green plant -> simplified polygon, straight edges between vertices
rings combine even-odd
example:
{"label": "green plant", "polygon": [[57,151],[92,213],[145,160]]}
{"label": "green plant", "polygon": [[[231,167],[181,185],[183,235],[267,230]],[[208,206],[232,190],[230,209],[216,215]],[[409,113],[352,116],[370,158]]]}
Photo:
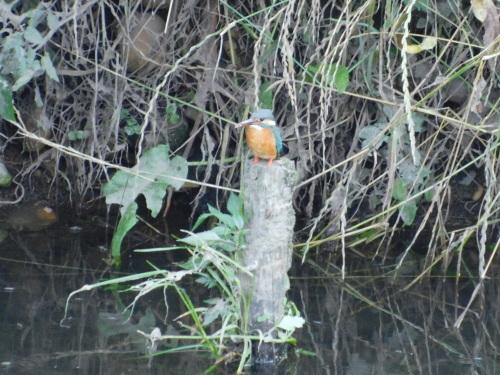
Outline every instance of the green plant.
{"label": "green plant", "polygon": [[137,164],[131,170],[125,169],[117,171],[103,189],[107,204],[119,204],[121,216],[118,226],[112,240],[111,251],[115,260],[119,265],[121,244],[125,236],[138,221],[136,213],[138,207],[135,201],[141,193],[145,198],[147,206],[153,218],[157,216],[163,204],[163,200],[167,192],[167,188],[171,186],[178,190],[183,184],[187,176],[187,162],[184,158],[177,156],[170,159],[168,146],[160,145],[146,151],[140,158]]}
{"label": "green plant", "polygon": [[[228,200],[227,207],[228,213],[224,213],[212,206],[208,206],[209,212],[200,216],[196,222],[192,231],[184,231],[189,235],[177,241],[185,245],[180,247],[190,253],[189,259],[179,265],[190,275],[196,276],[196,281],[209,289],[217,289],[216,297],[210,298],[204,301],[207,305],[203,307],[195,307],[188,293],[175,287],[195,324],[188,326],[179,322],[183,328],[188,329],[196,337],[204,341],[200,348],[209,349],[215,358],[220,358],[227,349],[231,350],[231,342],[243,342],[243,347],[238,373],[242,370],[245,363],[251,358],[251,341],[263,339],[259,336],[250,335],[247,329],[248,313],[246,296],[242,293],[239,274],[249,272],[240,265],[238,260],[245,245],[244,237],[245,231],[244,226],[248,218],[242,213],[242,202],[236,194],[231,193]],[[288,300],[285,315],[276,327],[278,339],[273,342],[285,343],[294,343],[292,336],[293,332],[304,324],[304,320],[293,303]],[[218,220],[213,228],[199,233],[193,232],[209,219],[214,219]],[[215,333],[208,334],[205,328],[215,322],[217,328]],[[173,338],[167,335],[162,339],[169,340]],[[192,349],[191,345],[185,349]],[[220,342],[225,343],[221,347]]]}
{"label": "green plant", "polygon": [[[239,274],[249,272],[240,265],[238,259],[245,245],[244,238],[246,217],[242,212],[241,206],[242,202],[238,196],[231,192],[227,205],[228,213],[224,213],[212,206],[208,206],[209,212],[200,216],[191,231],[185,231],[186,237],[178,240],[180,246],[166,248],[137,250],[137,252],[150,252],[184,250],[190,254],[189,258],[179,265],[181,270],[173,271],[160,269],[152,264],[153,270],[139,274],[96,283],[73,292],[68,298],[67,307],[71,297],[77,293],[88,290],[111,285],[137,283],[126,290],[139,293],[128,307],[132,310],[139,298],[157,289],[173,289],[179,297],[187,310],[185,314],[175,319],[181,329],[170,329],[171,333],[155,336],[155,341],[170,340],[179,340],[183,342],[196,342],[196,344],[187,344],[149,354],[159,355],[182,350],[208,350],[217,361],[230,351],[239,351],[241,355],[238,371],[239,374],[251,356],[251,342],[257,340],[263,340],[262,336],[250,335],[246,328],[248,319],[247,312],[247,301],[241,290]],[[278,339],[265,339],[278,343],[294,343],[292,335],[295,330],[303,325],[304,321],[293,303],[287,302],[285,315],[276,328]],[[180,281],[192,276],[196,282],[214,291],[212,297],[204,300],[205,306],[196,306],[188,292],[180,286]],[[208,220],[216,218],[217,222],[213,228],[200,232],[193,232]],[[153,334],[141,332],[150,341]],[[238,342],[243,344],[240,350],[233,345]],[[134,329],[127,326],[124,330],[128,333]],[[212,328],[214,332],[208,332],[208,327]]]}
{"label": "green plant", "polygon": [[178,123],[180,121],[180,117],[177,113],[177,106],[175,105],[170,105],[165,109],[166,113],[169,123],[174,124]]}
{"label": "green plant", "polygon": [[308,83],[324,83],[328,87],[334,87],[341,93],[345,91],[350,83],[349,70],[345,66],[335,63],[331,64],[322,61],[315,64],[308,65],[305,74],[305,81]]}
{"label": "green plant", "polygon": [[[51,53],[48,49],[42,50],[47,41],[46,37],[57,31],[60,26],[59,18],[56,14],[44,8],[42,4],[26,11],[20,15],[15,15],[13,8],[16,2],[10,4],[2,4],[2,13],[6,16],[11,13],[12,17],[5,17],[10,21],[3,25],[4,30],[11,30],[6,36],[1,36],[0,63],[0,116],[11,121],[15,121],[13,106],[13,93],[32,80],[45,74],[55,81],[60,82],[52,61]],[[38,30],[46,30],[42,33]]]}

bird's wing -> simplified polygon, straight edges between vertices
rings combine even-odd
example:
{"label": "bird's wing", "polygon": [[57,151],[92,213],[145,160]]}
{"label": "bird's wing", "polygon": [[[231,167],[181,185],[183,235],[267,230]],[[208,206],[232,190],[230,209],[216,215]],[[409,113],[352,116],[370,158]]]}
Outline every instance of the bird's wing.
{"label": "bird's wing", "polygon": [[272,129],[276,144],[278,155],[282,153],[283,149],[283,145],[282,138],[281,129],[276,126],[273,126]]}

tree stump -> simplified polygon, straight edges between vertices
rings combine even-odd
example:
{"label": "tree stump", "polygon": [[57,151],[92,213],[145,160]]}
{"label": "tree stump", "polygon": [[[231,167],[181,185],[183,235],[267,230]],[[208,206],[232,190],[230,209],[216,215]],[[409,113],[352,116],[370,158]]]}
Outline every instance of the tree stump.
{"label": "tree stump", "polygon": [[[243,179],[244,208],[245,214],[250,216],[245,237],[247,247],[242,251],[242,265],[253,274],[253,278],[242,272],[241,277],[242,289],[247,302],[248,320],[248,328],[253,333],[261,332],[264,336],[276,338],[276,331],[270,332],[280,321],[284,314],[284,304],[286,292],[289,288],[289,281],[287,273],[291,266],[292,256],[292,242],[295,216],[292,204],[292,189],[296,182],[297,176],[294,163],[286,158],[277,160],[269,167],[265,161],[253,165],[249,159],[245,164]],[[271,344],[256,342],[254,349],[254,363],[273,363],[279,356],[278,352],[283,349]]]}

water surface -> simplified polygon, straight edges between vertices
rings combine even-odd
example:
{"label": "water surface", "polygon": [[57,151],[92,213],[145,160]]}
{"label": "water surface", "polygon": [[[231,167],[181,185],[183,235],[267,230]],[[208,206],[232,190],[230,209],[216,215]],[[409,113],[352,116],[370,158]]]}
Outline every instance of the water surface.
{"label": "water surface", "polygon": [[[298,345],[297,356],[293,355],[274,373],[367,375],[372,374],[498,374],[497,364],[500,296],[497,279],[487,279],[465,314],[461,317],[477,284],[476,280],[438,277],[426,278],[405,289],[413,277],[407,275],[395,279],[389,275],[390,263],[384,266],[356,258],[348,259],[345,279],[341,278],[337,265],[340,259],[333,253],[327,258],[314,261],[330,271],[324,272],[307,264],[295,264],[292,272],[290,298],[296,303],[307,323],[296,335]],[[174,293],[169,294],[168,315],[162,292],[142,297],[131,316],[122,314],[124,306],[131,302],[133,295],[112,290],[96,290],[79,294],[70,300],[68,317],[61,326],[67,295],[84,285],[118,275],[106,263],[109,237],[103,229],[91,226],[74,232],[62,224],[37,233],[12,233],[1,243],[0,284],[0,374],[73,374],[92,375],[141,374],[202,374],[212,362],[206,353],[193,351],[155,357],[151,362],[143,355],[147,351],[145,338],[136,333],[138,329],[147,332],[157,325],[164,332],[178,333],[180,329],[173,318],[186,311]],[[167,268],[172,259],[164,255],[136,255],[127,251],[123,257],[127,271],[139,272],[151,269],[146,260]],[[194,300],[200,305],[212,294],[197,283],[185,283]],[[174,348],[179,342],[164,342],[160,349]],[[220,367],[218,373],[232,373],[232,367]]]}

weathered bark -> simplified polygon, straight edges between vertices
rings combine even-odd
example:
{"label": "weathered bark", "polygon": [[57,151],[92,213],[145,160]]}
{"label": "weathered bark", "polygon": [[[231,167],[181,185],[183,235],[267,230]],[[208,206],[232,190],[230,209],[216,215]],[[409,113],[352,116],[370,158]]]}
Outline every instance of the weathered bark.
{"label": "weathered bark", "polygon": [[[247,247],[243,250],[242,259],[243,264],[254,276],[241,275],[242,288],[248,304],[249,320],[248,328],[255,333],[259,331],[265,335],[278,324],[284,313],[284,304],[286,292],[289,288],[289,281],[287,273],[291,266],[292,254],[292,240],[295,221],[295,216],[292,204],[292,189],[296,181],[296,170],[293,162],[287,159],[279,159],[270,166],[263,162],[254,165],[250,160],[246,161],[243,179],[244,209],[246,214],[250,215],[245,238]],[[272,360],[276,355],[274,346],[266,347],[259,343],[259,357],[264,361]]]}

